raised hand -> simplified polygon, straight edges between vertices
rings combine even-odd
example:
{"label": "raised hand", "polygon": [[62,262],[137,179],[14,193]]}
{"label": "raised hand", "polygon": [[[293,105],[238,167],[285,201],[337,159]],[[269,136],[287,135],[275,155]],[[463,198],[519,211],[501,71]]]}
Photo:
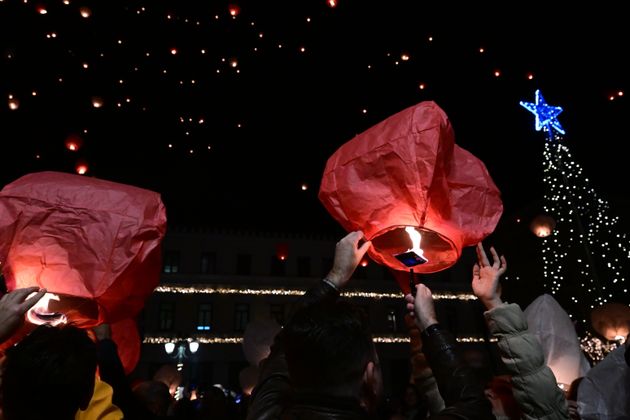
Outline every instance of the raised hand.
{"label": "raised hand", "polygon": [[[17,289],[5,294],[0,300],[0,343],[9,338],[23,323],[25,313],[37,303],[45,294],[47,290],[36,287],[28,287],[30,288]],[[33,296],[29,297],[31,293],[35,293]]]}
{"label": "raised hand", "polygon": [[504,274],[507,268],[507,264],[504,256],[499,257],[495,249],[491,246],[490,250],[493,260],[491,264],[482,245],[480,242],[476,247],[478,262],[473,267],[472,289],[474,293],[484,305],[489,310],[502,304],[499,280],[500,276]]}
{"label": "raised hand", "polygon": [[371,245],[371,241],[366,241],[359,247],[359,241],[365,237],[362,231],[355,231],[348,234],[337,243],[335,253],[333,268],[325,278],[330,281],[339,289],[346,285],[356,268]]}
{"label": "raised hand", "polygon": [[434,302],[431,290],[423,284],[417,284],[415,299],[411,294],[405,296],[407,310],[414,316],[416,323],[420,329],[422,331],[432,325],[437,323],[437,318],[435,313]]}

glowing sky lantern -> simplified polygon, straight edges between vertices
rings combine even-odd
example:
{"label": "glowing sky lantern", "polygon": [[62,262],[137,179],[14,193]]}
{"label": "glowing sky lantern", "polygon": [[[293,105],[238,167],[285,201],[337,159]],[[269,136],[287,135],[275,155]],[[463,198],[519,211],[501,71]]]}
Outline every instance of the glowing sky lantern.
{"label": "glowing sky lantern", "polygon": [[[327,160],[318,197],[330,214],[348,231],[361,230],[373,245],[368,252],[371,259],[394,270],[407,272],[411,266],[418,273],[436,272],[450,267],[458,260],[463,247],[475,245],[493,231],[502,213],[500,194],[481,160],[454,144],[454,134],[447,116],[434,102],[421,102],[390,117],[365,131],[343,145]],[[402,289],[408,290],[407,276],[403,280],[396,277]]]}
{"label": "glowing sky lantern", "polygon": [[8,105],[10,110],[17,110],[19,107],[19,101],[11,95],[10,94],[8,101]]}
{"label": "glowing sky lantern", "polygon": [[240,12],[240,8],[238,5],[234,4],[230,4],[228,7],[229,12],[231,16],[236,17]]}
{"label": "glowing sky lantern", "polygon": [[543,238],[550,236],[552,232],[556,225],[555,220],[551,216],[545,215],[539,215],[533,219],[530,225],[530,228],[534,234],[538,237]]}
{"label": "glowing sky lantern", "polygon": [[91,16],[92,12],[90,8],[83,6],[85,7],[81,7],[79,11],[80,11],[80,15],[84,18],[88,18]]}
{"label": "glowing sky lantern", "polygon": [[75,152],[79,150],[82,146],[83,142],[81,138],[75,135],[70,135],[65,141],[65,146],[67,150]]}
{"label": "glowing sky lantern", "polygon": [[88,172],[89,168],[88,164],[84,161],[80,160],[82,161],[77,162],[75,169],[77,174],[82,175],[86,174]]}
{"label": "glowing sky lantern", "polygon": [[159,282],[161,242],[166,229],[166,215],[159,194],[135,187],[71,174],[54,172],[42,172],[26,175],[7,185],[0,192],[0,258],[2,271],[8,290],[34,286],[46,288],[48,292],[26,315],[31,324],[55,324],[67,322],[87,329],[104,322],[111,324],[113,339],[117,342],[120,356],[127,371],[134,366],[139,357],[140,340],[134,320]]}
{"label": "glowing sky lantern", "polygon": [[103,105],[104,104],[102,98],[95,96],[96,97],[92,97],[92,106],[95,108],[101,108]]}
{"label": "glowing sky lantern", "polygon": [[602,336],[611,341],[617,341],[624,342],[630,331],[630,307],[619,303],[607,303],[591,311],[591,323],[594,329]]}

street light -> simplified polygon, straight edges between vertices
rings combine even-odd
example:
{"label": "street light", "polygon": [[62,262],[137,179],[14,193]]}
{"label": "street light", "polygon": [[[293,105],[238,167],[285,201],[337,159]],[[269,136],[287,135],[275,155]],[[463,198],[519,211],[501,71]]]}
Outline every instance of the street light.
{"label": "street light", "polygon": [[188,356],[186,349],[188,346],[188,351],[192,354],[196,353],[199,348],[199,342],[195,341],[174,341],[165,343],[164,346],[166,353],[170,355],[175,353],[172,357],[177,360],[177,370],[181,371],[183,367],[183,360],[189,357]]}

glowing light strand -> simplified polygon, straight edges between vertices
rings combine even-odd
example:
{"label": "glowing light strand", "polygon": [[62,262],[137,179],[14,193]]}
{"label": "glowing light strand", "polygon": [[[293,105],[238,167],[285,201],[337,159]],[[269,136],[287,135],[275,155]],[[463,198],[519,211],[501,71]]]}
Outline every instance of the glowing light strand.
{"label": "glowing light strand", "polygon": [[536,129],[545,131],[547,139],[543,151],[544,212],[556,220],[556,226],[551,235],[542,240],[542,256],[545,287],[553,294],[564,296],[573,310],[567,310],[583,315],[581,321],[586,324],[585,314],[580,305],[588,304],[591,309],[621,296],[627,296],[624,273],[628,272],[624,266],[630,255],[627,234],[613,232],[620,219],[608,215],[609,206],[606,201],[598,197],[580,165],[574,161],[568,148],[562,141],[564,132],[556,118],[563,108],[547,106],[539,91],[536,91],[536,104],[520,102],[524,107],[536,115]]}
{"label": "glowing light strand", "polygon": [[[172,342],[182,341],[191,342],[195,341],[201,344],[239,344],[243,342],[243,336],[236,336],[192,337],[188,337],[183,339],[174,337],[160,336],[146,336],[143,341],[144,344],[164,344]],[[411,339],[407,336],[401,335],[382,335],[373,337],[373,342],[380,344],[394,344],[409,343]],[[470,336],[466,337],[457,337],[455,341],[465,343],[484,343],[485,339],[482,337]],[[497,338],[490,338],[490,342],[496,342]]]}
{"label": "glowing light strand", "polygon": [[[160,293],[183,294],[230,294],[241,295],[264,296],[300,296],[304,294],[306,290],[294,289],[281,289],[283,288],[269,289],[235,288],[229,287],[218,287],[199,285],[180,286],[176,285],[161,285],[156,288],[155,292]],[[399,299],[405,296],[400,292],[385,292],[363,291],[348,291],[340,293],[344,297],[352,298],[381,299]],[[470,301],[478,299],[473,294],[463,293],[437,292],[433,294],[434,300],[453,300]]]}

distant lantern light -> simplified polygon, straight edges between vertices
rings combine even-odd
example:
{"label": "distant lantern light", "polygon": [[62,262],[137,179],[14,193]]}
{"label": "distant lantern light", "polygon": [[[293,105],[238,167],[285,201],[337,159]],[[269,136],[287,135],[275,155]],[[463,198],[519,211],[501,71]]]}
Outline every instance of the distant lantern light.
{"label": "distant lantern light", "polygon": [[329,7],[334,8],[337,6],[337,1],[335,0],[328,0],[327,3]]}
{"label": "distant lantern light", "polygon": [[534,234],[538,237],[543,238],[548,237],[552,232],[556,225],[555,220],[551,216],[545,215],[539,215],[534,218],[531,223],[530,228]]}
{"label": "distant lantern light", "polygon": [[623,97],[624,93],[623,91],[619,91],[618,90],[617,95],[621,97],[622,95]]}
{"label": "distant lantern light", "polygon": [[67,150],[75,152],[79,150],[82,146],[83,142],[81,138],[75,135],[70,135],[65,141],[65,146]]}
{"label": "distant lantern light", "polygon": [[82,175],[86,174],[88,171],[88,167],[87,163],[83,161],[79,161],[75,167],[77,174]]}
{"label": "distant lantern light", "polygon": [[83,63],[82,66],[84,69],[88,69],[89,65],[88,63]]}
{"label": "distant lantern light", "polygon": [[485,51],[486,50],[482,47],[483,48],[479,48],[479,53],[484,53]]}
{"label": "distant lantern light", "polygon": [[10,96],[8,100],[8,105],[10,110],[17,110],[19,107],[19,100],[11,96]]}
{"label": "distant lantern light", "polygon": [[429,42],[432,42],[433,41],[433,37],[431,36],[429,36],[428,39]]}
{"label": "distant lantern light", "polygon": [[419,85],[419,89],[422,90],[423,90],[427,87],[426,86],[424,83],[420,83]]}
{"label": "distant lantern light", "polygon": [[305,51],[305,47],[301,47],[300,50],[300,52],[304,53]]}
{"label": "distant lantern light", "polygon": [[499,70],[495,70],[494,72],[494,76],[497,77],[498,77],[502,74],[501,73]]}
{"label": "distant lantern light", "polygon": [[81,7],[80,10],[80,15],[84,18],[89,18],[92,14],[92,12],[90,8],[88,7]]}
{"label": "distant lantern light", "polygon": [[308,189],[308,185],[305,183],[304,182],[301,186],[301,190],[304,191],[306,191]]}
{"label": "distant lantern light", "polygon": [[307,17],[306,20],[309,24],[311,22],[311,18],[309,17]]}
{"label": "distant lantern light", "polygon": [[234,68],[236,68],[238,65],[238,60],[236,58],[232,58],[230,61],[230,66]]}
{"label": "distant lantern light", "polygon": [[236,17],[240,12],[240,8],[238,5],[232,4],[228,6],[228,9],[231,16]]}
{"label": "distant lantern light", "polygon": [[69,5],[70,3],[70,1],[68,0],[63,0],[63,4],[65,5]]}
{"label": "distant lantern light", "polygon": [[177,49],[175,48],[171,48],[170,52],[171,52],[172,55],[176,55],[177,53]]}
{"label": "distant lantern light", "polygon": [[46,8],[42,6],[38,6],[37,8],[37,12],[42,15],[43,15],[47,14],[47,10]]}
{"label": "distant lantern light", "polygon": [[527,76],[528,80],[533,80],[534,77],[532,73],[529,73]]}
{"label": "distant lantern light", "polygon": [[360,263],[360,266],[363,267],[367,267],[368,263],[368,260],[367,259],[363,259]]}
{"label": "distant lantern light", "polygon": [[407,54],[403,53],[402,55],[401,53],[401,60],[404,61],[408,61],[410,58],[411,57]]}
{"label": "distant lantern light", "polygon": [[364,114],[368,113],[367,112],[367,109],[363,109],[362,112]]}
{"label": "distant lantern light", "polygon": [[37,92],[36,91],[32,91],[32,96],[37,96]]}
{"label": "distant lantern light", "polygon": [[92,106],[95,108],[101,108],[103,105],[104,104],[102,98],[98,97],[93,97],[92,100]]}
{"label": "distant lantern light", "polygon": [[616,98],[615,97],[611,95],[609,98],[610,101],[612,101]]}

